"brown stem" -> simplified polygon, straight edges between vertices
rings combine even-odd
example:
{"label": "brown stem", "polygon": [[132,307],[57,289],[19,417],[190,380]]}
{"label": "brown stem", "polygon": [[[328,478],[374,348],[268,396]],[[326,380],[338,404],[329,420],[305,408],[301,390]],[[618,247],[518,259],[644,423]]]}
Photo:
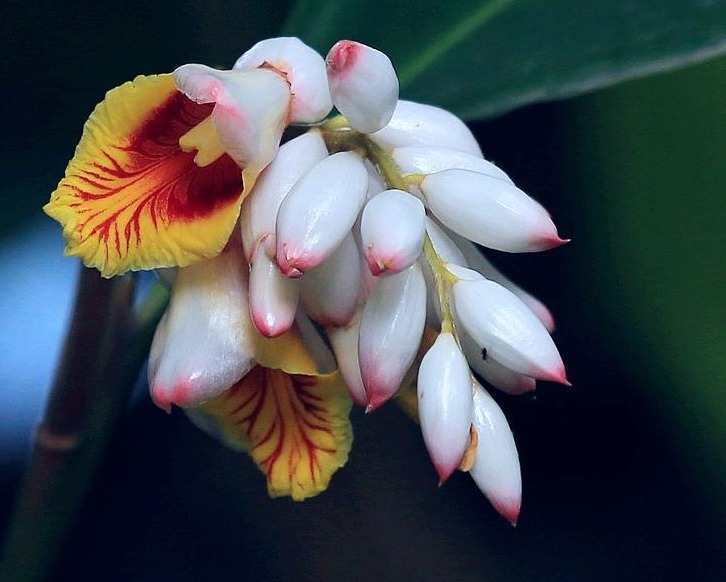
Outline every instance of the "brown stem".
{"label": "brown stem", "polygon": [[38,428],[32,454],[8,529],[0,565],[0,579],[20,582],[45,580],[57,560],[117,420],[124,408],[148,349],[154,328],[163,310],[165,294],[152,296],[153,305],[142,313],[143,321],[136,320],[132,311],[133,279],[129,277],[105,280],[95,270],[83,269],[80,274],[75,306],[64,349],[42,422]]}

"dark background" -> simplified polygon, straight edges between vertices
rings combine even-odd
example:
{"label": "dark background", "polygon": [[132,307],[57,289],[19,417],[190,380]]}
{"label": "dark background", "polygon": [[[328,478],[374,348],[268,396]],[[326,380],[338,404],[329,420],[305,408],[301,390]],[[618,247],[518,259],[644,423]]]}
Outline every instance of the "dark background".
{"label": "dark background", "polygon": [[[699,365],[681,345],[668,321],[684,322],[718,363],[723,359],[723,347],[702,334],[703,325],[722,327],[724,310],[710,311],[707,296],[723,290],[722,248],[708,237],[722,224],[723,204],[692,212],[695,202],[710,193],[721,194],[725,117],[721,113],[726,66],[720,62],[637,82],[567,102],[537,105],[472,125],[485,153],[550,210],[563,235],[574,242],[549,254],[492,257],[494,261],[551,307],[557,321],[556,338],[574,388],[542,384],[535,398],[497,397],[512,426],[520,453],[524,485],[523,511],[516,530],[497,515],[467,476],[458,473],[440,490],[417,427],[391,404],[369,416],[354,413],[355,441],[349,464],[335,476],[328,492],[304,503],[268,499],[263,478],[248,458],[229,452],[192,427],[178,410],[169,417],[141,396],[127,413],[69,543],[55,579],[127,581],[228,579],[617,580],[723,580],[724,449],[707,411],[717,419],[723,410],[699,396],[699,391],[723,393],[723,373],[706,383],[679,373]],[[6,291],[22,276],[22,297],[2,292],[5,310],[27,309],[25,333],[19,335],[0,324],[0,349],[13,348],[29,369],[51,365],[54,354],[40,349],[38,316],[63,318],[27,301],[45,294],[70,296],[71,260],[60,257],[60,229],[38,211],[60,177],[78,139],[83,122],[104,91],[142,73],[167,72],[188,61],[228,67],[254,40],[274,35],[286,12],[286,3],[185,2],[172,3],[8,2],[0,28],[2,89],[2,193],[0,274]],[[0,469],[0,519],[7,518],[32,422],[26,421],[11,432],[6,423]],[[11,418],[13,402],[26,396],[25,409],[38,412],[45,387],[29,374],[2,374],[2,419]],[[28,251],[62,267],[29,261],[21,275],[8,261]],[[694,268],[693,293],[684,297],[670,282],[688,277]],[[40,247],[33,237],[39,231],[49,233]]]}

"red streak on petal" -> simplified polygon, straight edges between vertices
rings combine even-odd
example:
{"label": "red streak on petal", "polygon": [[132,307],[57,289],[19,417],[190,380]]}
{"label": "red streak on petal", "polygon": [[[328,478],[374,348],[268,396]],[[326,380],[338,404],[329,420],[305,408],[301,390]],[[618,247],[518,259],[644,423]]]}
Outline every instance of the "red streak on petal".
{"label": "red streak on petal", "polygon": [[149,215],[155,228],[177,222],[189,222],[212,215],[216,210],[237,201],[243,188],[241,171],[231,158],[225,155],[215,162],[203,168],[196,166],[193,160],[196,152],[183,152],[178,143],[179,138],[210,114],[213,104],[197,104],[175,91],[129,136],[116,136],[101,150],[104,157],[79,170],[74,176],[89,188],[73,186],[74,194],[79,201],[74,205],[84,205],[85,222],[78,226],[81,233],[92,219],[94,224],[89,231],[83,233],[83,238],[95,235],[108,245],[111,241],[119,255],[133,242],[140,243],[142,237],[141,218]]}

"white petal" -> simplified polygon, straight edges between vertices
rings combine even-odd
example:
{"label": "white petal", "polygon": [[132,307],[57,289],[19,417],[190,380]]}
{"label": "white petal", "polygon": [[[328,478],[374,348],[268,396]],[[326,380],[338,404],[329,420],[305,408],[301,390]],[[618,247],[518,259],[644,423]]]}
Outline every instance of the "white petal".
{"label": "white petal", "polygon": [[448,269],[460,279],[453,285],[452,296],[455,313],[460,323],[480,348],[484,348],[493,359],[515,371],[535,378],[567,384],[565,369],[557,349],[545,327],[526,305],[509,290],[497,283],[485,279],[475,271],[447,264]]}
{"label": "white petal", "polygon": [[318,163],[329,155],[321,134],[316,130],[312,130],[287,142],[281,146],[275,158],[260,175],[253,189],[242,205],[240,221],[244,249],[248,260],[252,260],[257,244],[263,241],[269,255],[273,257],[276,251],[275,226],[279,207],[282,201],[298,180]]}
{"label": "white petal", "polygon": [[463,266],[467,266],[467,260],[462,252],[455,242],[449,237],[435,221],[428,217],[426,219],[426,231],[437,254],[443,261]]}
{"label": "white petal", "polygon": [[284,74],[289,84],[293,96],[290,118],[292,123],[312,123],[322,120],[330,112],[332,105],[327,82],[324,60],[316,51],[295,37],[279,37],[261,41],[243,54],[236,62],[233,69],[238,70],[250,70],[263,66],[270,66]]}
{"label": "white petal", "polygon": [[547,211],[535,201],[513,185],[502,180],[467,170],[453,169],[426,176],[421,184],[428,206],[441,222],[462,236],[487,247],[509,252],[527,252],[544,250],[558,246],[566,242],[560,239]]}
{"label": "white petal", "polygon": [[390,59],[383,53],[369,46],[351,40],[341,40],[334,45],[326,57],[327,75],[333,104],[346,118],[353,128],[364,133],[372,133],[381,129],[387,125],[393,115],[398,98],[398,80]]}
{"label": "white petal", "polygon": [[195,406],[225,391],[246,374],[254,365],[252,336],[254,330],[249,317],[247,302],[247,268],[241,250],[229,248],[216,257],[179,270],[169,306],[156,331],[150,354],[148,375],[152,398],[157,405],[169,412],[172,404],[184,407]]}
{"label": "white petal", "polygon": [[419,419],[424,440],[430,456],[442,483],[450,476],[460,463],[469,441],[472,412],[472,391],[471,376],[467,362],[451,333],[441,333],[423,358],[418,373],[417,388]]}
{"label": "white petal", "polygon": [[212,118],[215,131],[226,152],[240,167],[258,173],[274,158],[287,120],[291,95],[288,84],[276,73],[264,70],[242,71],[219,71],[203,65],[190,64],[178,68],[173,73],[175,84],[190,99],[203,103],[215,102]]}
{"label": "white petal", "polygon": [[292,328],[295,318],[299,293],[299,281],[287,278],[282,274],[277,265],[267,254],[263,246],[259,245],[252,262],[249,281],[250,293],[249,303],[252,320],[256,328],[265,337],[276,337]]}
{"label": "white petal", "polygon": [[496,361],[488,353],[484,354],[482,350],[466,332],[459,330],[459,337],[463,351],[472,370],[481,376],[490,384],[496,388],[511,395],[520,395],[536,390],[536,382],[534,378],[515,372]]}
{"label": "white petal", "polygon": [[365,305],[361,323],[359,346],[359,358],[362,377],[368,400],[368,410],[373,410],[388,400],[399,388],[406,373],[413,362],[421,342],[426,316],[426,291],[425,282],[419,265],[415,264],[408,269],[379,281]]}
{"label": "white petal", "polygon": [[421,253],[425,234],[425,209],[421,201],[404,191],[392,189],[380,193],[369,201],[363,210],[361,224],[361,243],[370,271],[375,275],[384,275],[396,273],[411,266]]}
{"label": "white petal", "polygon": [[[551,334],[555,328],[555,320],[548,308],[543,303],[513,282],[492,265],[474,243],[452,232],[451,238],[463,254],[469,266],[482,274],[487,278],[501,284],[512,292],[533,311]],[[466,263],[459,263],[454,260],[449,261],[466,266]]]}
{"label": "white petal", "polygon": [[348,234],[336,251],[322,264],[306,273],[300,280],[301,303],[305,311],[312,319],[326,326],[346,326],[354,315],[363,291],[362,273],[360,267],[360,255],[352,234]]}
{"label": "white petal", "polygon": [[368,182],[368,177],[365,166],[357,154],[350,152],[340,152],[329,157],[319,163],[300,179],[283,201],[278,214],[276,229],[277,237],[277,263],[287,276],[298,276],[322,263],[334,252],[351,229],[363,205]]}
{"label": "white petal", "polygon": [[519,459],[513,435],[505,417],[500,408],[479,383],[474,382],[474,411],[472,419],[477,435],[477,445],[474,463],[469,472],[474,481],[499,513],[515,526],[519,515],[521,504],[522,485]]}
{"label": "white petal", "polygon": [[360,317],[356,317],[348,326],[331,328],[327,330],[328,336],[338,363],[339,368],[353,401],[359,406],[366,406],[368,402],[362,380],[358,355],[358,347],[360,324]]}
{"label": "white petal", "polygon": [[368,201],[375,196],[387,189],[386,183],[375,167],[370,161],[366,160],[365,162],[368,175],[368,186],[366,194],[366,201]]}
{"label": "white petal", "polygon": [[494,164],[477,155],[463,151],[444,147],[426,146],[410,146],[393,149],[392,156],[402,174],[430,174],[450,169],[464,169],[484,174],[507,181],[512,182],[508,175]]}
{"label": "white petal", "polygon": [[315,361],[318,374],[327,374],[336,371],[338,367],[334,354],[318,329],[309,317],[299,308],[295,318],[295,328],[300,334],[306,349]]}
{"label": "white petal", "polygon": [[471,132],[461,120],[451,113],[436,107],[403,100],[399,100],[392,118],[388,125],[371,136],[379,145],[390,148],[421,145],[444,147],[465,151],[478,156],[482,155],[481,150]]}

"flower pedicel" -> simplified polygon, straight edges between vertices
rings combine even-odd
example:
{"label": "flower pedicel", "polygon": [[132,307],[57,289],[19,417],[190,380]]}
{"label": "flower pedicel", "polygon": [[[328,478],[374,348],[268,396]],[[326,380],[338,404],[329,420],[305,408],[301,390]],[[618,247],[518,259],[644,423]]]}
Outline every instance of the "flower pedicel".
{"label": "flower pedicel", "polygon": [[[496,509],[514,524],[521,504],[521,481],[516,447],[503,413],[472,373],[512,395],[534,390],[536,379],[567,383],[563,364],[550,336],[555,324],[547,308],[496,271],[470,242],[509,252],[541,251],[563,244],[548,213],[483,156],[471,133],[456,116],[435,107],[398,100],[398,81],[390,60],[377,50],[349,40],[339,41],[324,58],[296,38],[275,38],[258,43],[239,58],[231,71],[220,71],[201,65],[184,65],[171,74],[139,77],[109,92],[89,117],[75,155],[44,211],[62,224],[67,252],[108,277],[139,269],[178,268],[170,303],[154,337],[148,370],[152,398],[161,408],[183,407],[193,422],[235,448],[248,452],[266,476],[269,493],[301,500],[321,492],[348,457],[353,435],[348,417],[352,402],[373,411],[416,380],[418,412],[425,443],[442,483],[458,468],[469,472]],[[302,123],[305,132],[281,145],[285,128]],[[334,106],[342,115],[328,117]]]}

